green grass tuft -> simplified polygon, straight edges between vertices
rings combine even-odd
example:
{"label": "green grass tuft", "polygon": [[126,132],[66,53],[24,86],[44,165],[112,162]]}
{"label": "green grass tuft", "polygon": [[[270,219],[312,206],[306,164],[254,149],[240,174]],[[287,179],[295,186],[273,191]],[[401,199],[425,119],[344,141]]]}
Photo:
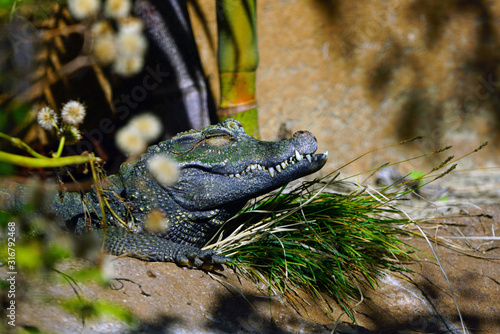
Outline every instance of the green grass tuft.
{"label": "green grass tuft", "polygon": [[[325,294],[333,298],[354,322],[353,306],[363,299],[363,287],[375,288],[379,277],[385,272],[391,271],[400,272],[407,271],[404,266],[418,250],[406,244],[400,238],[405,235],[420,236],[415,230],[407,227],[415,221],[398,208],[397,202],[422,187],[452,172],[456,167],[458,161],[483,148],[488,144],[484,143],[475,150],[458,158],[451,156],[427,173],[419,173],[412,181],[403,176],[385,187],[379,192],[369,187],[346,182],[346,179],[358,177],[363,174],[374,173],[380,169],[422,158],[449,150],[451,146],[394,163],[388,163],[374,169],[339,180],[331,176],[346,166],[355,162],[369,154],[395,145],[370,151],[348,162],[323,179],[302,183],[291,190],[283,188],[279,192],[266,195],[248,205],[236,216],[223,226],[221,230],[206,248],[212,248],[221,254],[231,257],[234,269],[258,282],[266,284],[275,295],[296,296],[296,289],[303,290],[322,300]],[[347,185],[350,191],[337,192],[333,189],[345,189]],[[415,187],[409,185],[414,181]]]}
{"label": "green grass tuft", "polygon": [[287,295],[297,289],[303,290],[320,299],[324,293],[333,298],[353,320],[352,305],[362,299],[361,286],[373,288],[377,287],[377,278],[385,271],[405,271],[403,262],[410,259],[414,250],[399,239],[404,234],[411,234],[403,227],[410,222],[397,209],[389,207],[387,198],[383,195],[360,187],[348,194],[335,193],[328,190],[334,178],[325,183],[325,179],[312,182],[305,182],[293,190],[269,194],[248,206],[226,226],[213,246],[217,251],[232,258],[232,265],[236,270],[258,282],[269,284],[271,290],[276,294]]}

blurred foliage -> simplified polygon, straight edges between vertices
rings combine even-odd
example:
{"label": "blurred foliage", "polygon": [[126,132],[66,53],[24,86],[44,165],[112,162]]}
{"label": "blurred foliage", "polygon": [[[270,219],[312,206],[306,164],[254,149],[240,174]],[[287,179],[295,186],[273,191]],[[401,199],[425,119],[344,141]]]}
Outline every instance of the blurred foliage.
{"label": "blurred foliage", "polygon": [[64,309],[76,315],[84,321],[93,320],[105,320],[102,318],[108,317],[116,319],[124,322],[130,326],[134,326],[136,321],[132,313],[123,307],[114,303],[102,299],[98,299],[91,301],[78,297],[64,300],[60,303]]}

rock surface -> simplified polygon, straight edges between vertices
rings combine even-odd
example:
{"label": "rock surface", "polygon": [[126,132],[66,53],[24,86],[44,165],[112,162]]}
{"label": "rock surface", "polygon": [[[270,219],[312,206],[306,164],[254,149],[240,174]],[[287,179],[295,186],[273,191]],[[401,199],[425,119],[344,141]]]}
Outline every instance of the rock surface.
{"label": "rock surface", "polygon": [[[300,130],[309,130],[317,136],[321,151],[329,150],[330,156],[328,168],[332,169],[371,150],[393,144],[419,135],[425,137],[421,142],[381,151],[346,168],[349,174],[379,166],[384,163],[402,160],[449,145],[457,147],[457,156],[469,152],[489,139],[490,146],[460,167],[498,166],[500,149],[498,145],[500,96],[500,5],[497,1],[471,0],[460,1],[398,0],[353,2],[348,0],[284,0],[257,2],[258,37],[260,62],[257,74],[257,97],[262,139],[275,140],[282,126],[291,133]],[[216,50],[212,49],[195,13],[191,12],[195,25],[195,34],[213,91],[219,95]],[[212,39],[216,41],[216,24],[215,1],[198,1],[202,8]],[[422,161],[404,163],[406,170],[424,169],[438,160],[435,156]]]}

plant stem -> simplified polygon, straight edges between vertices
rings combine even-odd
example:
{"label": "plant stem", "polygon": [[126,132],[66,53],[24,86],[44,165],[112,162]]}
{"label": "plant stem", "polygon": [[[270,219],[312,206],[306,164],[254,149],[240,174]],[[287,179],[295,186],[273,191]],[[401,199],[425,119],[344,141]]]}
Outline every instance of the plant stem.
{"label": "plant stem", "polygon": [[60,158],[61,155],[64,147],[65,141],[65,136],[63,135],[60,140],[59,146],[57,151],[54,157],[55,158]]}
{"label": "plant stem", "polygon": [[[105,233],[106,232],[107,228],[106,212],[104,207],[104,203],[102,195],[103,190],[102,189],[102,185],[99,178],[97,176],[96,170],[93,161],[90,161],[91,168],[93,180],[94,180],[94,184],[101,212],[101,223],[103,227],[104,231]],[[103,249],[104,249],[106,234],[104,233],[102,244]],[[95,157],[92,153],[92,157],[95,158]]]}
{"label": "plant stem", "polygon": [[0,162],[3,162],[19,166],[31,168],[47,168],[58,167],[76,164],[81,164],[88,163],[92,160],[93,161],[100,161],[100,158],[93,157],[81,155],[64,157],[50,158],[45,157],[39,158],[35,158],[18,155],[0,151]]}
{"label": "plant stem", "polygon": [[8,135],[1,132],[0,133],[0,138],[3,138],[9,141],[15,146],[22,149],[26,150],[28,153],[37,158],[46,158],[46,157],[40,154],[35,151],[28,145],[20,139],[18,138],[12,137]]}

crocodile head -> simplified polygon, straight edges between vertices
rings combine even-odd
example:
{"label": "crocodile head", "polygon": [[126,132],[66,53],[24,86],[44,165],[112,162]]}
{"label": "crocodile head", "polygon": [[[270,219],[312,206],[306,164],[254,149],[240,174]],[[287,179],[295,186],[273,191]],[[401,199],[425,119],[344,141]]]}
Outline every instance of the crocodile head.
{"label": "crocodile head", "polygon": [[158,146],[163,150],[167,151],[178,163],[181,170],[179,182],[167,189],[173,198],[183,207],[190,210],[207,210],[246,200],[280,187],[294,180],[319,170],[325,163],[327,159],[327,154],[315,154],[317,147],[316,138],[310,132],[304,131],[297,132],[290,139],[276,142],[258,140],[246,134],[242,126],[237,120],[228,119],[221,123],[195,131],[191,131],[179,134],[170,141],[164,142]]}
{"label": "crocodile head", "polygon": [[[134,216],[139,221],[143,220],[148,212],[155,209],[163,211],[168,218],[168,228],[161,236],[182,243],[199,246],[212,236],[214,230],[242,208],[247,200],[285,185],[291,181],[319,170],[327,161],[327,154],[316,154],[317,144],[315,137],[309,132],[303,131],[295,133],[290,139],[276,142],[258,140],[246,134],[241,124],[237,120],[228,119],[221,123],[200,129],[181,133],[171,139],[149,148],[147,153],[136,162],[122,167],[121,176],[126,190],[125,199],[136,210]],[[147,169],[148,160],[157,155],[166,155],[176,161],[180,169],[178,182],[168,186],[158,183]]]}

